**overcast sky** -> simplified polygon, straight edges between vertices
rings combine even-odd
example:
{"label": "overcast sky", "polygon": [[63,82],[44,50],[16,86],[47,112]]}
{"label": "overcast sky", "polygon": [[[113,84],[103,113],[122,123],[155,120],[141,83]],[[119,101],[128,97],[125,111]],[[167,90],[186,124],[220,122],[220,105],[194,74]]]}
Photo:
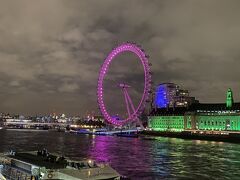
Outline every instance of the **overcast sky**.
{"label": "overcast sky", "polygon": [[[106,56],[115,45],[127,41],[134,41],[141,45],[150,56],[150,60],[152,64],[153,78],[154,83],[171,82],[177,83],[186,89],[190,90],[191,95],[203,102],[225,102],[225,92],[229,86],[233,89],[235,101],[240,101],[240,78],[239,74],[240,60],[240,1],[228,0],[197,0],[108,0],[44,0],[38,1],[28,0],[0,0],[0,111],[13,113],[28,114],[56,112],[70,114],[83,114],[89,111],[97,111],[96,92],[96,87],[99,69]],[[129,65],[123,60],[121,65],[117,68],[112,67],[110,79],[114,82],[120,77],[125,81],[136,85],[141,78],[141,68],[131,74],[124,68]],[[113,104],[117,107],[118,97],[109,98],[108,104]],[[131,89],[137,95],[142,91]],[[130,54],[121,58],[126,59],[131,58]]]}

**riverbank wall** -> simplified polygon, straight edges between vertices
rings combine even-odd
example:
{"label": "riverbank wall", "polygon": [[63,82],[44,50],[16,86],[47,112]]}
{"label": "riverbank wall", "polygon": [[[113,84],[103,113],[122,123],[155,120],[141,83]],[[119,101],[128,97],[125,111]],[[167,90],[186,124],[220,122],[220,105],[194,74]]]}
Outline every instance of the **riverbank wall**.
{"label": "riverbank wall", "polygon": [[188,131],[178,132],[160,131],[143,131],[139,133],[145,136],[155,136],[168,137],[186,139],[201,140],[214,141],[229,142],[236,143],[240,143],[240,134],[238,133],[230,133],[230,132],[227,134],[215,134],[199,133]]}

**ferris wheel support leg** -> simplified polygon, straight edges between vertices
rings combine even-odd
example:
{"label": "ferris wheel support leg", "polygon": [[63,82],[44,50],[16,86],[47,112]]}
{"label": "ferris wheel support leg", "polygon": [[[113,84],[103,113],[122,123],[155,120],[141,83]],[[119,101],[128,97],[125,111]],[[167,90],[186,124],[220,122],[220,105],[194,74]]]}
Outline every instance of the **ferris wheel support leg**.
{"label": "ferris wheel support leg", "polygon": [[134,112],[135,114],[135,109],[132,101],[126,89],[124,90],[127,98],[131,106],[133,114]]}
{"label": "ferris wheel support leg", "polygon": [[[135,109],[132,101],[126,89],[124,89],[124,90],[126,94],[126,96],[131,106],[133,113],[135,113]],[[138,125],[139,125],[141,129],[144,129],[144,127],[142,123],[138,117],[136,115],[136,121]]]}
{"label": "ferris wheel support leg", "polygon": [[129,117],[131,114],[131,112],[130,112],[128,100],[126,92],[123,90],[124,97],[127,109],[128,115]]}

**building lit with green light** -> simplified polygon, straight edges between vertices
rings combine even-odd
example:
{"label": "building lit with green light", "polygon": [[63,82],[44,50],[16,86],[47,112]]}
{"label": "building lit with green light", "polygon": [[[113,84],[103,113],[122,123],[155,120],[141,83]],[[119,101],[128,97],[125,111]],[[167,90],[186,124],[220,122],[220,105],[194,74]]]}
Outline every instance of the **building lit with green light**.
{"label": "building lit with green light", "polygon": [[151,118],[149,120],[149,127],[157,131],[183,131],[184,129],[184,116],[176,115],[172,115],[168,116],[151,116]]}
{"label": "building lit with green light", "polygon": [[228,89],[226,99],[226,103],[210,104],[197,103],[192,105],[188,107],[174,108],[160,108],[152,110],[148,119],[148,127],[155,131],[170,131],[179,132],[187,130],[198,130],[205,131],[203,130],[214,131],[240,131],[240,103],[233,103],[233,97],[231,89]]}

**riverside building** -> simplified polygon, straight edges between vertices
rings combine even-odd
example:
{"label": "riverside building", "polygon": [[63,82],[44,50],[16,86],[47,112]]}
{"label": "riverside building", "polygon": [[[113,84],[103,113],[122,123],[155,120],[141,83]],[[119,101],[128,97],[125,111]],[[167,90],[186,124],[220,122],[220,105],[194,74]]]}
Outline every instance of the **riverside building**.
{"label": "riverside building", "polygon": [[193,97],[189,96],[189,92],[188,90],[180,89],[180,86],[176,84],[172,83],[162,83],[157,86],[155,94],[155,106],[158,108],[167,108],[182,107],[186,107],[194,103],[198,103],[198,101]]}
{"label": "riverside building", "polygon": [[157,108],[153,109],[148,118],[148,127],[153,130],[158,131],[175,131],[179,132],[184,131],[229,131],[240,132],[240,103],[234,103],[232,90],[229,88],[226,95],[226,103],[198,103],[197,101],[186,106],[180,107],[173,107],[165,106],[167,107]]}

